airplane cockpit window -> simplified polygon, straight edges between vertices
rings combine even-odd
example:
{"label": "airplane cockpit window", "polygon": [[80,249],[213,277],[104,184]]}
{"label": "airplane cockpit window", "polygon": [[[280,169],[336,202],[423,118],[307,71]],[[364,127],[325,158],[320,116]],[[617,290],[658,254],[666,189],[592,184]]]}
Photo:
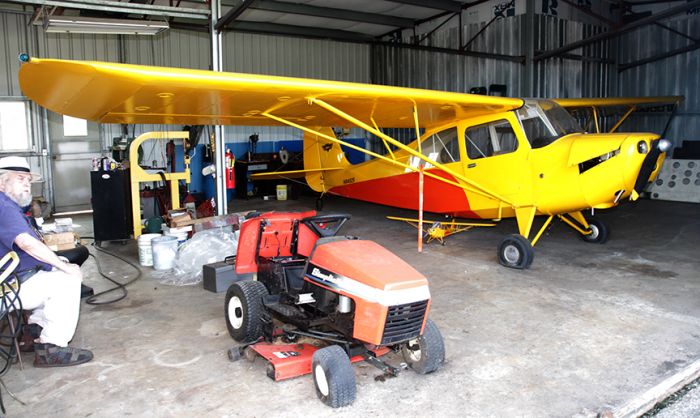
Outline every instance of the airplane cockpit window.
{"label": "airplane cockpit window", "polygon": [[546,100],[528,100],[523,107],[516,111],[524,131],[533,149],[547,146],[563,136],[573,133],[582,133],[583,129],[579,126],[577,121],[564,109],[554,102]]}
{"label": "airplane cockpit window", "polygon": [[421,149],[423,154],[436,161],[439,163],[444,164],[460,161],[458,134],[457,127],[453,127],[433,134],[424,139],[421,143]]}
{"label": "airplane cockpit window", "polygon": [[465,132],[465,139],[467,154],[470,159],[477,159],[514,152],[518,146],[516,135],[510,123],[506,120],[499,120],[491,123],[469,127]]}

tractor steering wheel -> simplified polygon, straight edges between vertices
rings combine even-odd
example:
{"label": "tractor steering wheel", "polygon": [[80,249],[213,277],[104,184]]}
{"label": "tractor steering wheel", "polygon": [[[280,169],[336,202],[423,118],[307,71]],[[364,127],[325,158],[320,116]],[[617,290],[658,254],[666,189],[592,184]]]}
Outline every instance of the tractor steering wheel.
{"label": "tractor steering wheel", "polygon": [[302,223],[306,225],[320,237],[327,237],[334,236],[347,220],[348,220],[352,217],[348,214],[326,214],[322,215],[319,215],[302,219]]}

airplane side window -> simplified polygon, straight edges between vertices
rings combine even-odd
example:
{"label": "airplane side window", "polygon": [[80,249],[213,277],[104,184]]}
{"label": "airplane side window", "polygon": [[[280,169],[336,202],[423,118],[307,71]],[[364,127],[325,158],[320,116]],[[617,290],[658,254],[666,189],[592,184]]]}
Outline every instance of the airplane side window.
{"label": "airplane side window", "polygon": [[535,118],[525,119],[521,120],[524,132],[525,132],[526,136],[530,142],[533,149],[545,146],[552,142],[556,137],[551,134],[548,128],[540,117]]}
{"label": "airplane side window", "polygon": [[506,121],[502,121],[495,124],[495,130],[497,138],[497,142],[499,149],[493,154],[504,154],[513,152],[517,149],[518,145],[517,139],[514,131],[511,125]]}
{"label": "airplane side window", "polygon": [[488,125],[480,125],[478,126],[470,127],[465,132],[465,138],[467,154],[470,159],[477,159],[487,157],[493,155],[493,149]]}
{"label": "airplane side window", "polygon": [[453,127],[434,134],[425,139],[421,144],[423,154],[431,157],[435,155],[435,160],[439,163],[445,164],[460,161],[459,144],[458,139],[458,132],[456,127]]}
{"label": "airplane side window", "polygon": [[487,124],[475,126],[468,128],[465,132],[465,139],[468,157],[471,159],[477,159],[514,152],[518,147],[518,143],[517,138],[513,129],[509,122],[505,120],[500,120]]}

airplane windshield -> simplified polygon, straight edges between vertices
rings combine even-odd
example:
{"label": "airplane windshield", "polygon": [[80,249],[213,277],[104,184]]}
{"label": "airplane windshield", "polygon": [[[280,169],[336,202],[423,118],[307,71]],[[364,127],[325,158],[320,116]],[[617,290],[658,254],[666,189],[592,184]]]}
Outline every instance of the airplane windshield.
{"label": "airplane windshield", "polygon": [[584,132],[575,119],[563,108],[554,102],[546,100],[528,100],[523,107],[516,111],[525,133],[533,149],[547,146],[563,136],[573,133],[580,133]]}

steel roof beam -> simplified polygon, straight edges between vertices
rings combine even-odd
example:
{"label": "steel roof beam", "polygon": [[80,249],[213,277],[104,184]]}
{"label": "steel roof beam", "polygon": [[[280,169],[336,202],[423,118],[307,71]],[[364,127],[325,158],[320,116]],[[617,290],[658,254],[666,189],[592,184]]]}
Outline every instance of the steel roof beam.
{"label": "steel roof beam", "polygon": [[249,8],[253,9],[293,14],[336,19],[348,21],[362,22],[381,25],[405,28],[413,27],[415,22],[411,19],[392,16],[372,13],[360,12],[344,9],[312,6],[307,4],[283,2],[271,0],[259,0]]}
{"label": "steel roof beam", "polygon": [[619,65],[618,72],[622,72],[629,69],[646,64],[657,61],[677,55],[700,49],[700,43],[696,43],[687,46],[663,53],[647,58]]}
{"label": "steel roof beam", "polygon": [[235,3],[236,3],[223,17],[217,21],[214,28],[217,32],[221,32],[224,29],[232,22],[240,16],[243,12],[254,4],[258,0],[236,0]]}
{"label": "steel roof beam", "polygon": [[542,53],[534,57],[533,60],[537,61],[557,56],[577,48],[618,36],[643,26],[654,23],[660,20],[686,11],[700,6],[700,0],[694,0],[687,3],[680,5],[641,19],[629,24],[607,32],[592,36],[586,39],[574,42],[559,48]]}
{"label": "steel roof beam", "polygon": [[375,42],[371,42],[371,44],[375,45],[408,49],[434,52],[443,53],[481,58],[485,58],[506,61],[516,62],[522,64],[525,62],[525,55],[511,55],[499,54],[475,51],[466,51],[458,49],[435,47],[425,46],[412,44],[376,41]]}
{"label": "steel roof beam", "polygon": [[688,35],[684,33],[674,29],[668,26],[658,22],[655,22],[655,26],[656,25],[670,32],[685,38],[696,43],[700,41],[700,39],[695,38]]}
{"label": "steel roof beam", "polygon": [[175,17],[194,19],[208,19],[210,12],[208,9],[199,9],[175,7],[164,6],[148,5],[115,1],[95,0],[81,0],[80,2],[66,1],[42,0],[4,0],[13,3],[58,7],[73,9],[93,10],[133,14],[156,16]]}
{"label": "steel roof beam", "polygon": [[373,40],[372,36],[349,31],[327,29],[312,27],[290,25],[262,22],[236,21],[226,27],[226,30],[268,34],[283,35],[328,39],[352,42],[358,42],[365,43]]}
{"label": "steel roof beam", "polygon": [[459,2],[450,0],[389,0],[391,2],[422,7],[427,8],[452,12],[458,12],[462,10],[463,4]]}

